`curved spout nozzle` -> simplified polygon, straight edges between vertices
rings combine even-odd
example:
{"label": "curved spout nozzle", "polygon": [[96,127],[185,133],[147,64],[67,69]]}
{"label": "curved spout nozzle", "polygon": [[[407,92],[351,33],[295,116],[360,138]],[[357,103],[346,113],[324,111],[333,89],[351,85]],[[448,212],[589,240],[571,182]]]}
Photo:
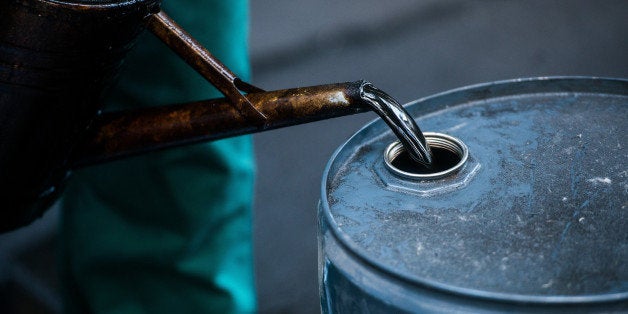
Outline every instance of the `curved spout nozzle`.
{"label": "curved spout nozzle", "polygon": [[373,110],[384,120],[399,139],[413,160],[429,168],[432,164],[432,154],[425,138],[422,132],[416,122],[408,113],[399,102],[389,95],[380,90],[369,83],[365,83],[362,88],[362,98],[370,103]]}
{"label": "curved spout nozzle", "polygon": [[363,112],[371,110],[370,104],[363,99],[361,93],[364,81],[342,83],[247,94],[246,97],[255,108],[266,116],[266,123],[262,125],[253,123],[234,108],[227,99],[218,99],[161,107],[155,107],[136,110],[105,113],[99,116],[91,125],[89,135],[75,151],[71,163],[75,168],[165,148],[257,132]]}

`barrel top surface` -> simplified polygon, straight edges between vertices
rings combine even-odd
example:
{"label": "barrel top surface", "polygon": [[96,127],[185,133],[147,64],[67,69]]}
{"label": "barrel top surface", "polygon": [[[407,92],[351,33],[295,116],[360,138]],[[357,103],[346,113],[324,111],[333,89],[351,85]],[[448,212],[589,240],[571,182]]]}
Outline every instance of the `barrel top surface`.
{"label": "barrel top surface", "polygon": [[323,211],[330,228],[342,244],[365,262],[387,273],[412,283],[458,293],[482,297],[531,302],[571,302],[616,300],[628,298],[628,130],[628,81],[590,78],[545,78],[493,83],[456,90],[416,101],[407,107],[424,131],[440,132],[459,138],[469,147],[469,160],[463,169],[453,176],[429,182],[411,181],[394,176],[384,167],[383,152],[395,137],[381,120],[376,120],[361,130],[336,152],[325,172],[322,190]]}

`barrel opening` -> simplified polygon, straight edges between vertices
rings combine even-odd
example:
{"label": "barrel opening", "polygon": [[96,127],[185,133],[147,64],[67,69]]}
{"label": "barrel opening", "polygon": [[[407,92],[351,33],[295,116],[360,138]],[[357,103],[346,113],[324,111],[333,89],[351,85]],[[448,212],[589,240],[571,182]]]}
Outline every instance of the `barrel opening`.
{"label": "barrel opening", "polygon": [[387,147],[384,156],[384,160],[387,167],[393,174],[409,179],[427,180],[438,179],[454,174],[462,168],[468,159],[468,150],[465,144],[458,139],[445,134],[425,132],[424,136],[433,156],[433,164],[429,168],[424,165],[413,160],[408,153],[403,145],[398,141],[394,142]]}

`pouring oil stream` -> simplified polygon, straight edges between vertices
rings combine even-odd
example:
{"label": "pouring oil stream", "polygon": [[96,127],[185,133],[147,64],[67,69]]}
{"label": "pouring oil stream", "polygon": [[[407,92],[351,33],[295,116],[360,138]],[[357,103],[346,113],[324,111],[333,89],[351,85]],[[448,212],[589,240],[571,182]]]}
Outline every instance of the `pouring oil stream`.
{"label": "pouring oil stream", "polygon": [[412,159],[426,167],[430,168],[433,162],[432,154],[423,134],[416,122],[407,112],[399,102],[389,95],[369,83],[365,82],[361,87],[360,95],[363,100],[370,104],[372,110],[378,114],[389,126],[401,142]]}

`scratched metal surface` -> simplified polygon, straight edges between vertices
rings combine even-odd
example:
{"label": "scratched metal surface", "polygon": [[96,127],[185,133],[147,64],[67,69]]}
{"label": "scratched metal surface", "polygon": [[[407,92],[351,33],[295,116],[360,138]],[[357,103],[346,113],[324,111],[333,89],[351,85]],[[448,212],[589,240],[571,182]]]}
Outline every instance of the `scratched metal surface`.
{"label": "scratched metal surface", "polygon": [[500,83],[472,87],[417,101],[409,109],[422,128],[458,137],[469,146],[471,160],[457,176],[429,183],[403,181],[389,174],[383,166],[382,153],[394,137],[382,121],[377,121],[362,129],[341,148],[328,166],[323,183],[323,214],[337,239],[365,262],[393,276],[439,289],[479,297],[531,302],[580,302],[628,299],[628,149],[628,81],[560,78]]}

